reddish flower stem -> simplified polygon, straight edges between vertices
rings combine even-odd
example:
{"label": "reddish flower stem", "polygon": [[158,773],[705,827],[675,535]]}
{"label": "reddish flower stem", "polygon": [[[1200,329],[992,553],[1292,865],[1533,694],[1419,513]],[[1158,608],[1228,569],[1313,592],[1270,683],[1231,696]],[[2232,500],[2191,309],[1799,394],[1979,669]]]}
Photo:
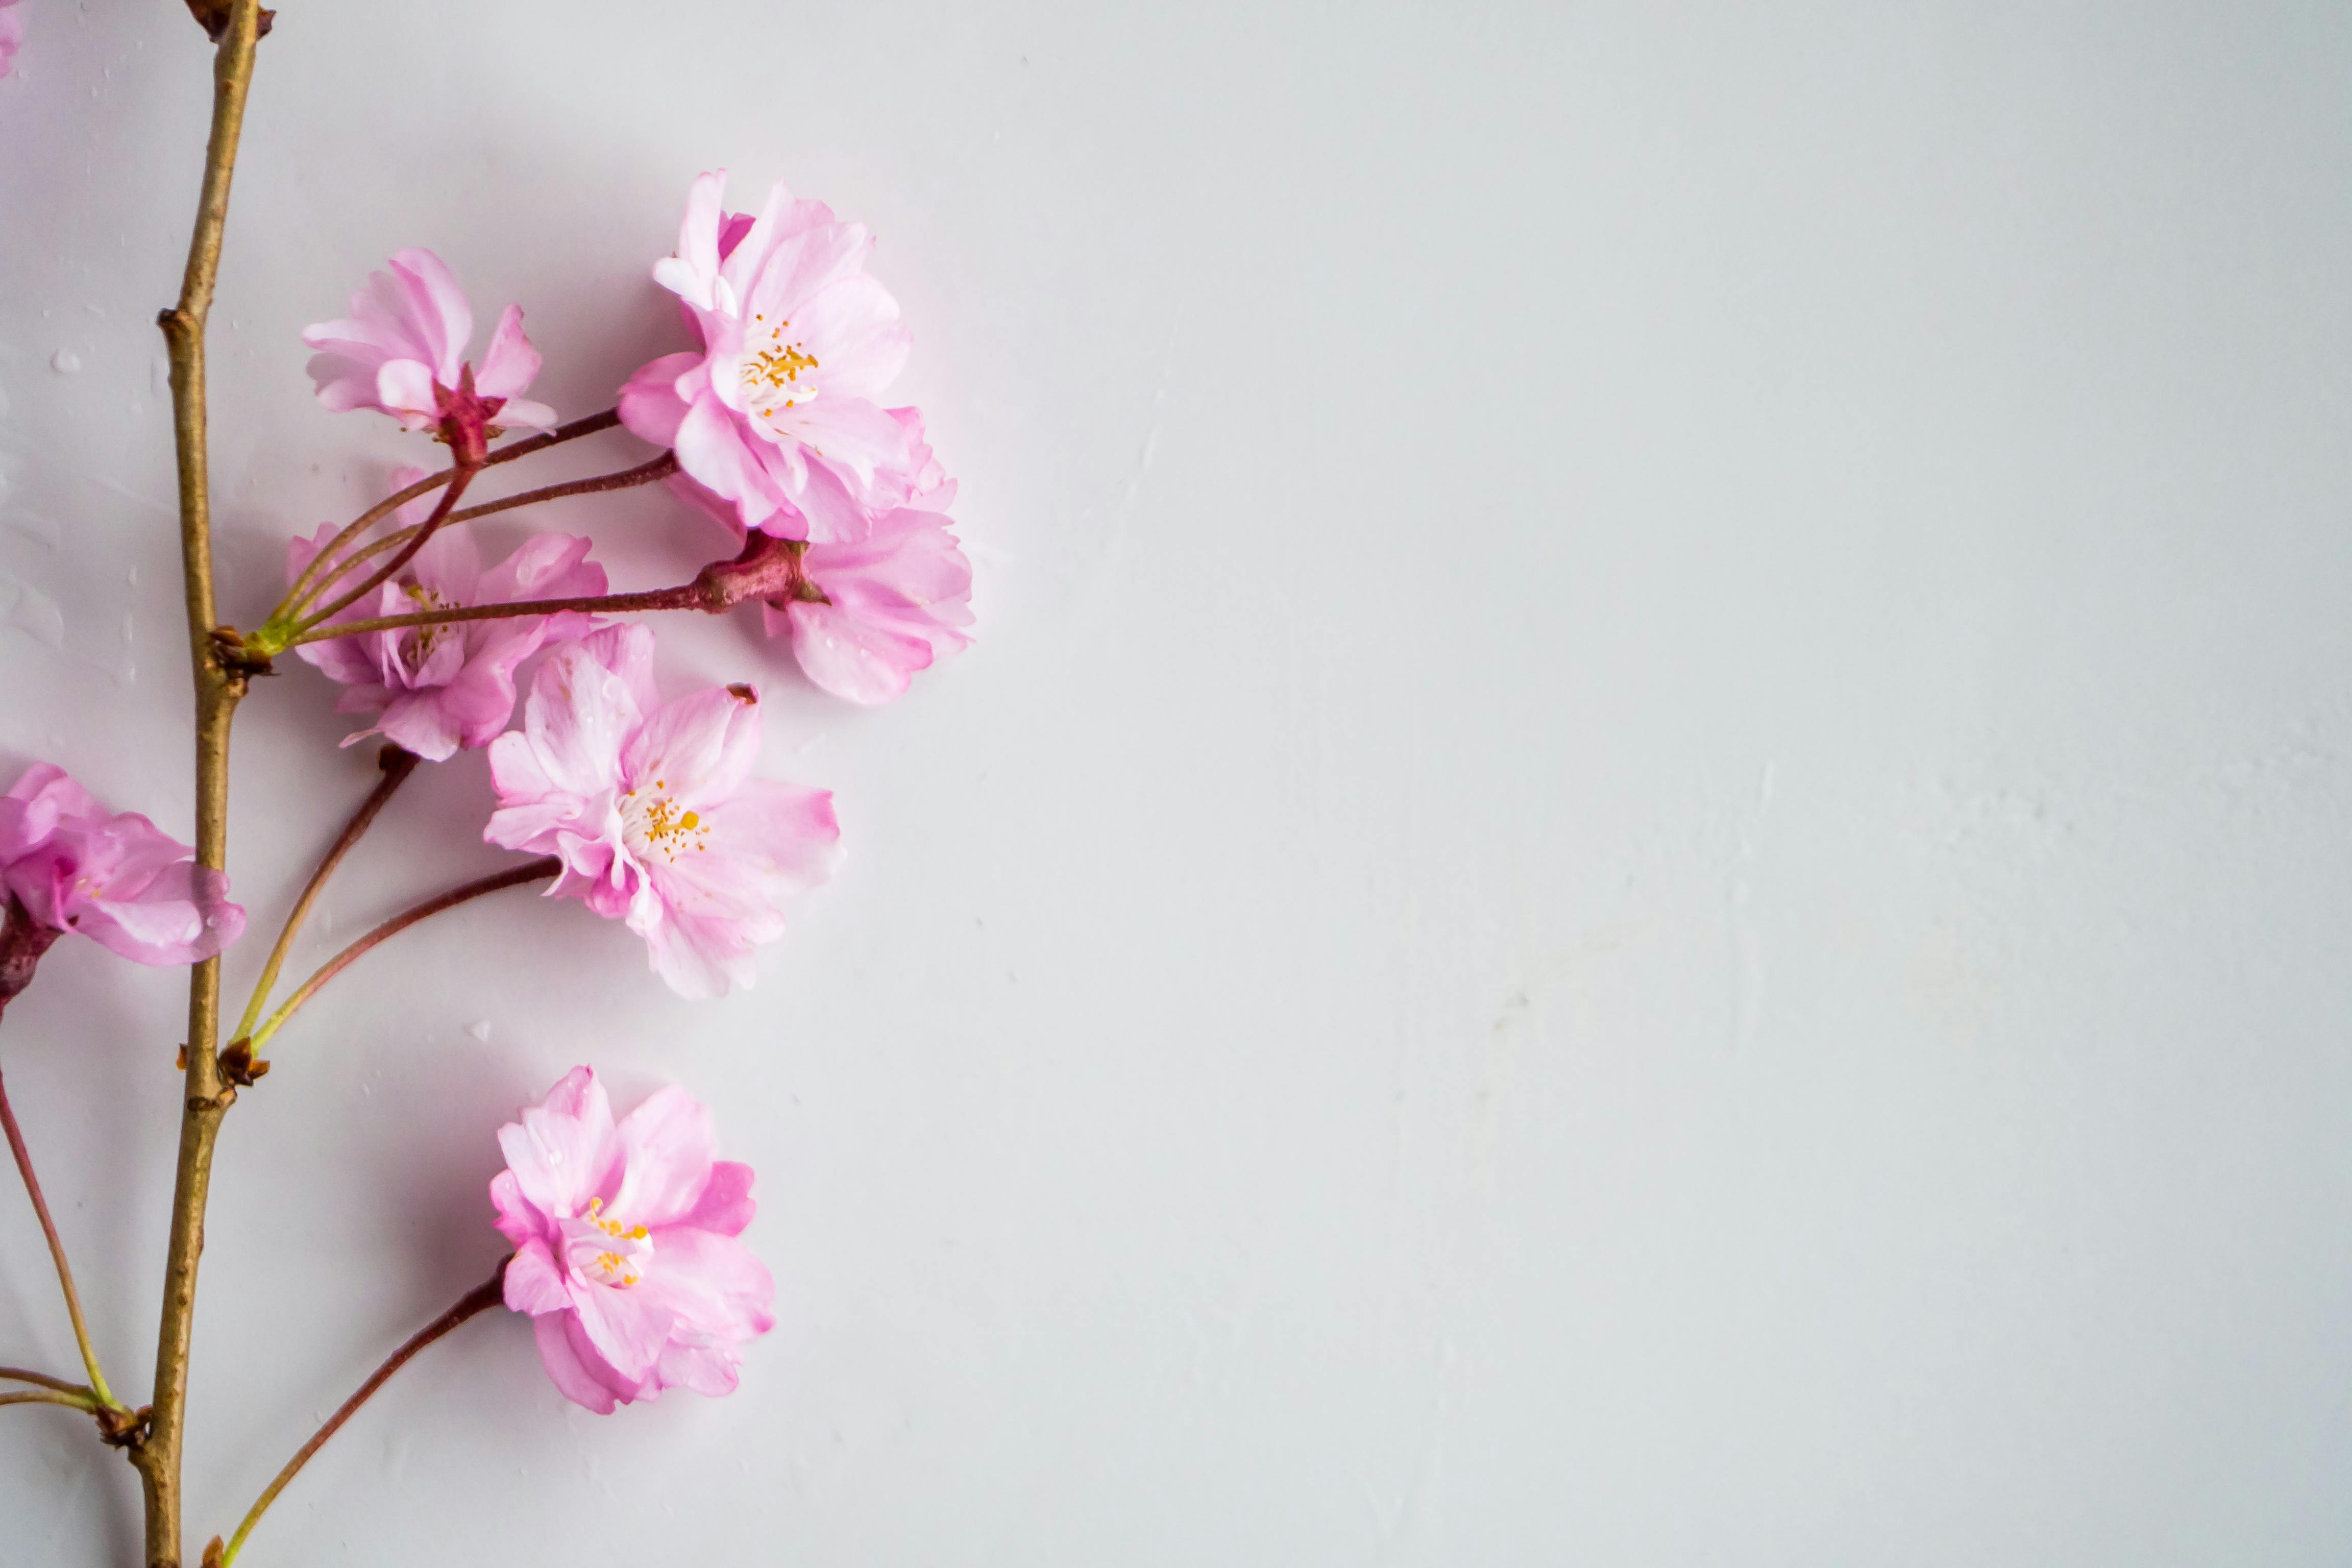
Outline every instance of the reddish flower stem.
{"label": "reddish flower stem", "polygon": [[509,618],[574,611],[583,613],[629,613],[678,609],[712,609],[698,584],[689,584],[669,588],[625,594],[520,602],[420,612],[315,627],[293,637],[291,646],[367,633],[489,619]]}
{"label": "reddish flower stem", "polygon": [[0,1406],[42,1404],[58,1405],[88,1413],[96,1409],[95,1403],[88,1394],[43,1390],[0,1394]]}
{"label": "reddish flower stem", "polygon": [[319,610],[306,616],[300,626],[303,630],[320,624],[368,595],[397,574],[449,519],[457,502],[479,468],[468,467],[457,469],[432,513],[417,530],[415,536],[384,564],[354,587]]}
{"label": "reddish flower stem", "polygon": [[336,955],[313,974],[245,1042],[250,1051],[258,1049],[317,991],[371,949],[423,920],[481,896],[551,876],[562,870],[562,862],[551,855],[529,860],[501,872],[464,884],[417,905],[374,928]]}
{"label": "reddish flower stem", "polygon": [[[299,614],[304,602],[330,592],[336,582],[357,568],[360,563],[388,550],[398,550],[395,559],[325,609],[304,616],[289,634],[273,635],[278,617],[247,642],[258,651],[272,652],[303,642],[354,634],[355,629],[384,629],[372,620],[356,628],[347,624],[320,629],[326,619],[373,590],[414,557],[432,532],[444,525],[460,523],[534,504],[573,496],[613,491],[656,482],[677,470],[674,455],[667,453],[636,468],[533,489],[471,508],[437,510],[428,521],[352,550],[321,578],[299,592],[289,615]],[[525,610],[491,606],[499,615],[531,613]],[[454,500],[461,487],[452,481],[448,500]],[[497,618],[477,616],[461,618]]]}
{"label": "reddish flower stem", "polygon": [[[37,1215],[54,1263],[79,1351],[89,1375],[89,1398],[111,1408],[122,1408],[109,1389],[89,1333],[68,1258],[36,1173],[22,1131],[6,1096],[4,1078],[0,1078],[0,1124]],[[30,1395],[0,1396],[0,1402],[34,1398]],[[54,1379],[27,1378],[50,1387]],[[82,1403],[81,1395],[62,1402]],[[68,1385],[55,1384],[60,1391]]]}
{"label": "reddish flower stem", "polygon": [[376,816],[418,765],[420,757],[395,744],[387,743],[378,755],[383,776],[331,847],[294,905],[256,984],[236,1033],[236,1039],[248,1037],[258,1021],[293,942],[312,907],[341,859],[371,826]]}
{"label": "reddish flower stem", "polygon": [[491,1278],[468,1292],[447,1310],[397,1348],[297,1452],[257,1499],[215,1559],[209,1552],[206,1558],[226,1568],[266,1510],[310,1458],[378,1389],[420,1352],[474,1317],[502,1302],[504,1259]]}
{"label": "reddish flower stem", "polygon": [[457,511],[447,521],[462,522],[537,503],[572,496],[612,491],[656,482],[677,471],[675,453],[666,452],[648,462],[629,469],[544,487]]}
{"label": "reddish flower stem", "polygon": [[92,1394],[87,1386],[47,1374],[16,1367],[0,1366],[0,1380],[21,1382],[64,1393],[73,1394],[88,1397]]}
{"label": "reddish flower stem", "polygon": [[[457,470],[453,468],[418,480],[368,510],[346,527],[322,550],[271,613],[271,621],[290,616],[317,591],[317,576],[333,563],[343,550],[367,530],[410,501],[453,481]],[[558,426],[555,430],[491,450],[481,466],[486,469],[561,444],[616,426],[619,421],[617,410],[610,410]]]}

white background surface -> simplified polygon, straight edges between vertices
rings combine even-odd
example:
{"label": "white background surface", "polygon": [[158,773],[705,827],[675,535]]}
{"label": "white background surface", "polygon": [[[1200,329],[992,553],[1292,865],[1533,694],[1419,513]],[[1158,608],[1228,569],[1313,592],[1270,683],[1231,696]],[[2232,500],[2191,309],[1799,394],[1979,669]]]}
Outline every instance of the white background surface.
{"label": "white background surface", "polygon": [[[598,1063],[625,1102],[673,1078],[717,1104],[726,1152],[756,1163],[782,1318],[729,1401],[676,1396],[603,1420],[563,1405],[503,1313],[435,1348],[301,1477],[242,1562],[882,1564],[2320,1564],[2352,1556],[2352,1049],[2351,707],[2352,16],[2332,5],[947,5],[286,3],[255,88],[213,338],[224,615],[257,618],[289,531],[353,512],[415,442],[312,403],[298,337],[397,246],[436,247],[489,316],[520,299],[562,411],[587,413],[678,330],[648,277],[698,169],[731,164],[742,196],[778,176],[871,225],[918,341],[904,390],[962,484],[982,641],[878,713],[824,700],[742,621],[663,626],[671,686],[761,675],[773,771],[837,790],[851,858],[750,994],[694,1005],[666,994],[624,930],[520,895],[425,927],[327,992],[226,1125],[204,1278],[188,1468],[191,1555],[388,1348],[491,1268],[492,1129],[576,1059]],[[0,763],[47,756],[183,836],[192,821],[161,342],[197,184],[207,57],[176,4],[27,0],[21,78],[0,83]],[[120,1385],[145,1380],[163,1246],[183,984],[66,942],[5,1024],[5,1060]],[[315,674],[295,668],[240,717],[231,868],[266,927],[372,774]],[[60,1412],[0,1413],[0,1561],[74,1567],[136,1557],[133,1478]],[[425,891],[494,865],[478,754],[413,785],[335,889],[306,959]],[[541,520],[593,531],[622,586],[678,580],[713,540],[643,493]],[[29,1213],[0,1200],[0,1360],[72,1363]],[[637,460],[614,436],[556,473]]]}

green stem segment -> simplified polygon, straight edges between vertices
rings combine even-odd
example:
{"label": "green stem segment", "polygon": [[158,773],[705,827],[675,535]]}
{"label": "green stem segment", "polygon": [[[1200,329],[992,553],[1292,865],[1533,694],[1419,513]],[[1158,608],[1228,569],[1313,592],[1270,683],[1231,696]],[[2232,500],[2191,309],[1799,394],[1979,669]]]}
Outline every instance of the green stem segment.
{"label": "green stem segment", "polygon": [[553,856],[537,858],[493,875],[460,886],[417,905],[374,928],[321,966],[243,1043],[249,1051],[257,1051],[315,992],[371,949],[423,920],[478,897],[553,876],[562,869],[562,862]]}
{"label": "green stem segment", "polygon": [[99,1406],[88,1394],[78,1394],[40,1389],[32,1391],[0,1394],[0,1406],[39,1404],[63,1406],[87,1413],[94,1412]]}
{"label": "green stem segment", "polygon": [[502,1302],[504,1260],[491,1278],[467,1293],[440,1317],[400,1345],[289,1460],[255,1502],[216,1557],[221,1568],[227,1568],[263,1514],[310,1459],[378,1389],[420,1352],[472,1318]]}
{"label": "green stem segment", "polygon": [[[6,1095],[4,1079],[0,1079],[0,1125],[26,1187],[49,1249],[89,1383],[86,1395],[111,1409],[123,1408],[109,1388],[87,1327],[67,1255],[37,1176],[22,1131]],[[37,1379],[46,1386],[54,1380]],[[62,1394],[67,1385],[58,1385]]]}
{"label": "green stem segment", "polygon": [[348,823],[316,869],[291,910],[258,979],[236,1032],[237,1038],[249,1037],[259,1019],[292,944],[310,910],[341,859],[366,832],[380,811],[418,765],[420,757],[395,744],[387,743],[378,756],[383,777]]}

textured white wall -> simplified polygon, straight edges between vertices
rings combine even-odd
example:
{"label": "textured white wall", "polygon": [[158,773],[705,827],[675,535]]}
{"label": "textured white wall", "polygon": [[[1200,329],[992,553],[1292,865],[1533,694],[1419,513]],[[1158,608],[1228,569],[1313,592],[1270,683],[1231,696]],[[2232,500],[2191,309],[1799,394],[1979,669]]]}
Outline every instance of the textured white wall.
{"label": "textured white wall", "polygon": [[[919,342],[906,383],[963,488],[983,639],[891,710],[856,712],[773,669],[770,766],[839,791],[851,859],[752,994],[698,1006],[667,995],[625,931],[521,896],[428,926],[328,993],[227,1126],[206,1260],[188,1473],[193,1541],[228,1524],[323,1408],[499,1256],[484,1198],[495,1124],[583,1058],[630,1097],[673,1077],[718,1104],[727,1152],[758,1164],[782,1319],[735,1395],[590,1417],[562,1404],[504,1314],[430,1352],[296,1483],[244,1563],[1268,1564],[2325,1564],[2352,1557],[2352,13],[2333,5],[1171,5],[285,1],[255,89],[214,336],[225,613],[254,619],[287,531],[350,513],[412,444],[311,403],[298,338],[395,246],[436,247],[485,307],[524,302],[560,408],[586,412],[676,331],[647,274],[700,167],[793,184],[871,223]],[[22,69],[0,98],[0,764],[49,755],[182,834],[191,822],[162,353],[149,318],[172,293],[199,167],[206,58],[173,0],[26,0]],[[0,1039],[120,1382],[144,1376],[163,1249],[180,980],[64,946]],[[278,909],[370,770],[301,671],[263,689],[240,720],[233,873],[248,904]],[[79,1568],[136,1554],[132,1479],[60,1413],[0,1411],[0,1562]],[[415,786],[329,901],[336,934],[481,865],[478,756]],[[0,1360],[71,1361],[28,1214],[0,1194]],[[576,510],[626,585],[674,580],[708,536],[642,495]],[[772,656],[738,623],[663,626],[673,680],[734,678]]]}

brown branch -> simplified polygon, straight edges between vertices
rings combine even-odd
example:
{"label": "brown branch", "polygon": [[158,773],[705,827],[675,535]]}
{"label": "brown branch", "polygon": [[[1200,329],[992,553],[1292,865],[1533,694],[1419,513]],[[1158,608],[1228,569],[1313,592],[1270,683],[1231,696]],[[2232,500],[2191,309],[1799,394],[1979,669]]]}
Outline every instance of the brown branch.
{"label": "brown branch", "polygon": [[[195,689],[195,860],[215,872],[225,868],[229,727],[247,677],[226,663],[215,631],[206,438],[205,332],[220,259],[233,173],[260,26],[258,0],[226,0],[226,16],[214,58],[214,109],[198,205],[179,301],[158,318],[169,348],[187,625]],[[156,1356],[152,1419],[126,1446],[142,1480],[145,1561],[149,1568],[177,1568],[180,1562],[181,1476],[189,1357],[205,1203],[219,1124],[235,1093],[223,1085],[216,1055],[220,960],[215,955],[192,967],[184,1103]]]}

